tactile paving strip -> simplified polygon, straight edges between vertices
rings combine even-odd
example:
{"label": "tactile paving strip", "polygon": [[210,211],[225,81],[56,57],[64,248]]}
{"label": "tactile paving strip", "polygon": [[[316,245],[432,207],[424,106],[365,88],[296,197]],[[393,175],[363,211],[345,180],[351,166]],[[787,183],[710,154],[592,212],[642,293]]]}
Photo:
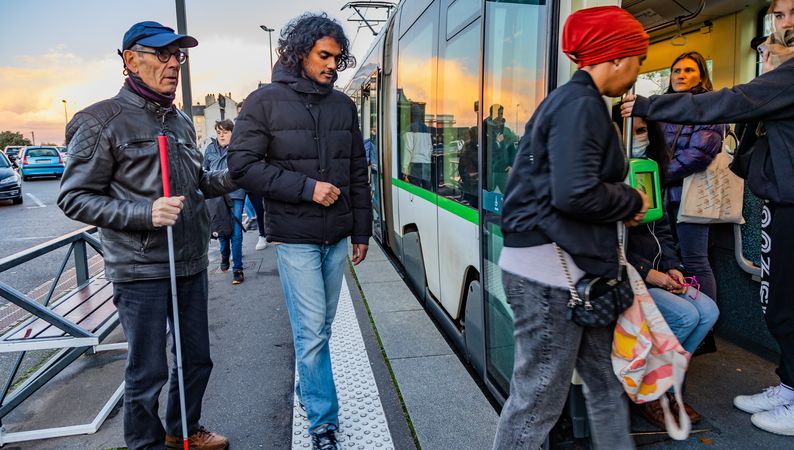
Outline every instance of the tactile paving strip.
{"label": "tactile paving strip", "polygon": [[[339,447],[343,449],[370,450],[374,449],[393,450],[394,446],[361,334],[346,280],[343,280],[336,317],[333,324],[330,345],[333,371],[340,408],[337,435]],[[312,449],[312,445],[308,430],[308,422],[295,398],[293,409],[293,421],[292,450]]]}

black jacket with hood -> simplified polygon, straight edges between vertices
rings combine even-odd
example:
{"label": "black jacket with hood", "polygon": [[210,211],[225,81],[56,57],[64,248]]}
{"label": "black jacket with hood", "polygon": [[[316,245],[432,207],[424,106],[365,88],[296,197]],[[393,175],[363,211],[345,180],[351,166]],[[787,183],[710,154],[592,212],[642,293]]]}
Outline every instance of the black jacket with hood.
{"label": "black jacket with hood", "polygon": [[[236,122],[229,150],[228,167],[234,180],[239,186],[264,198],[268,241],[289,243],[332,244],[350,235],[353,243],[367,244],[371,233],[371,207],[365,153],[355,105],[349,97],[333,89],[333,85],[324,86],[290,72],[278,62],[274,69],[272,83],[262,87],[249,95]],[[342,190],[339,199],[328,208],[311,201],[316,181],[328,182]]]}
{"label": "black jacket with hood", "polygon": [[604,101],[589,74],[581,70],[575,73],[570,82],[553,91],[540,105],[526,126],[506,189],[502,219],[505,247],[529,247],[555,242],[570,255],[581,269],[591,274],[613,277],[618,276],[617,222],[632,218],[642,207],[641,197],[624,181],[629,166],[619,135]]}

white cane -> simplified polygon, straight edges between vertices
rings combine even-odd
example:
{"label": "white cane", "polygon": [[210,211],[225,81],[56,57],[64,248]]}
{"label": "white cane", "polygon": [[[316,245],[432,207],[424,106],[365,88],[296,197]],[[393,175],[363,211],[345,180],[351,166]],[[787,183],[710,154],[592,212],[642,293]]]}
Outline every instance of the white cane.
{"label": "white cane", "polygon": [[[178,303],[173,238],[173,231],[172,226],[167,226],[167,237],[169,264],[172,303],[173,331],[175,339],[177,371],[180,405],[183,445],[184,450],[189,450],[188,445],[188,437],[183,369],[182,366],[182,358]],[[169,169],[167,145],[167,137],[161,134],[158,138],[160,161],[164,197],[170,197],[170,186]]]}

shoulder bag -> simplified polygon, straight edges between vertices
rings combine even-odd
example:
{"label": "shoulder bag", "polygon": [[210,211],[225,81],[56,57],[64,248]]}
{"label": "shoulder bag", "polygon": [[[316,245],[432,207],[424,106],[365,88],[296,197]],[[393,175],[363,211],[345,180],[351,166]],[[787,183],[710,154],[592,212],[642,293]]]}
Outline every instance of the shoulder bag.
{"label": "shoulder bag", "polygon": [[732,158],[730,154],[733,150],[729,147],[727,136],[736,136],[723,130],[722,149],[704,171],[687,176],[683,182],[680,206],[677,219],[678,223],[712,224],[721,223],[733,223],[740,224],[744,222],[742,213],[743,205],[744,181],[732,172],[729,168]]}
{"label": "shoulder bag", "polygon": [[569,267],[562,251],[557,244],[553,243],[569,285],[570,299],[568,303],[567,318],[580,326],[593,328],[609,326],[615,322],[620,314],[634,302],[634,296],[626,274],[626,260],[623,246],[624,224],[618,222],[618,256],[620,267],[617,279],[587,274],[574,284]]}

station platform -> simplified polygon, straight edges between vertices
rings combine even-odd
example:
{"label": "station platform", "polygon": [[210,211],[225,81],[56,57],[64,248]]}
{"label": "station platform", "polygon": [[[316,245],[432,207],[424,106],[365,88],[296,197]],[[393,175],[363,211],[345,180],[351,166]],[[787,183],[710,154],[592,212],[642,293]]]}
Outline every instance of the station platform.
{"label": "station platform", "polygon": [[[479,449],[490,450],[498,419],[497,406],[491,402],[409,289],[383,251],[373,241],[366,261],[346,272],[331,344],[335,379],[340,399],[340,449]],[[202,425],[229,437],[232,449],[311,449],[305,416],[293,398],[294,361],[288,317],[277,272],[274,246],[255,251],[256,235],[250,232],[244,238],[245,283],[231,286],[231,272],[219,272],[217,242],[210,249],[210,333],[214,368],[204,401]],[[776,436],[753,428],[748,416],[729,405],[734,394],[751,392],[776,383],[772,363],[719,339],[719,352],[694,359],[689,377],[687,399],[707,418],[685,442],[674,442],[639,419],[634,419],[635,440],[640,448],[714,449],[794,448],[794,438]],[[9,431],[84,423],[95,415],[123,378],[125,352],[117,351],[84,356],[4,420],[3,426]],[[121,412],[119,405],[96,434],[9,444],[3,449],[124,449]],[[120,328],[108,342],[124,341]]]}

